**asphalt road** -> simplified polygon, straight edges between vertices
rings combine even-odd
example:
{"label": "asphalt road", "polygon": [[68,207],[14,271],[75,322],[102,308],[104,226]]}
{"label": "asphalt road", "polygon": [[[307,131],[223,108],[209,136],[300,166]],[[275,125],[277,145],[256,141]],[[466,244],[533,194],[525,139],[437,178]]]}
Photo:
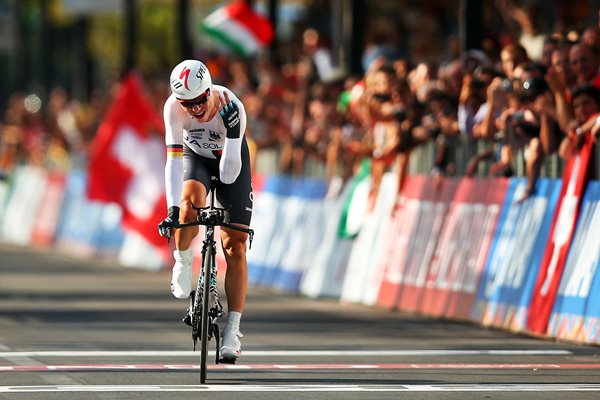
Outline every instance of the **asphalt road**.
{"label": "asphalt road", "polygon": [[210,364],[207,385],[199,385],[199,353],[192,353],[188,328],[179,321],[187,306],[186,302],[172,298],[169,292],[169,274],[122,268],[102,260],[91,261],[46,250],[21,248],[0,244],[0,399],[225,399],[238,398],[263,400],[280,399],[600,399],[600,348],[551,341],[482,328],[474,324],[436,320],[373,307],[344,304],[334,300],[314,300],[252,287],[242,325],[243,355],[235,366]]}

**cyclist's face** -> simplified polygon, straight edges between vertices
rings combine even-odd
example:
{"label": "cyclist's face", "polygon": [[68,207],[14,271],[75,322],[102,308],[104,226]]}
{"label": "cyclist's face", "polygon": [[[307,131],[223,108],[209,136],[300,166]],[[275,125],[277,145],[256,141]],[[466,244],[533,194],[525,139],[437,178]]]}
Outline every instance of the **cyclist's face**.
{"label": "cyclist's face", "polygon": [[200,122],[208,122],[210,115],[210,111],[212,107],[212,97],[208,89],[204,94],[193,100],[187,101],[181,101],[179,102],[181,106],[190,116],[194,118]]}

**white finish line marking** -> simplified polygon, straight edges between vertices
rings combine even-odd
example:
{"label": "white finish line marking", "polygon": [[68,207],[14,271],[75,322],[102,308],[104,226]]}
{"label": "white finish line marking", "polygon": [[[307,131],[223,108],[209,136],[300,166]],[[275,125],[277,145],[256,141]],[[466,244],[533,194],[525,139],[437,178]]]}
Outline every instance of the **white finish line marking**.
{"label": "white finish line marking", "polygon": [[[555,355],[572,355],[571,351],[560,349],[556,350],[328,350],[306,351],[302,350],[244,351],[243,356],[269,357],[312,356],[461,356],[484,355],[506,356]],[[198,357],[199,353],[191,351],[29,351],[13,352],[5,351],[0,353],[0,358],[17,357]]]}
{"label": "white finish line marking", "polygon": [[[209,370],[342,370],[351,369],[374,370],[402,370],[406,369],[437,370],[453,370],[460,369],[464,370],[517,369],[545,370],[550,369],[566,369],[595,370],[600,369],[600,363],[570,363],[566,364],[540,363],[513,363],[509,364],[493,363],[469,363],[459,364],[455,363],[421,364],[410,363],[400,364],[394,364],[273,364],[250,364],[246,365],[212,364],[208,366]],[[127,364],[105,364],[95,365],[22,365],[0,366],[0,372],[31,372],[54,371],[83,371],[114,370],[194,370],[199,369],[199,365],[183,364],[141,364],[137,365]]]}
{"label": "white finish line marking", "polygon": [[189,385],[151,385],[104,386],[90,385],[84,386],[80,385],[42,386],[0,386],[0,393],[29,393],[52,392],[406,392],[410,391],[415,392],[527,392],[531,391],[540,392],[583,392],[600,391],[600,384],[449,384],[445,385],[274,385],[270,386],[252,385],[207,385],[203,386]]}

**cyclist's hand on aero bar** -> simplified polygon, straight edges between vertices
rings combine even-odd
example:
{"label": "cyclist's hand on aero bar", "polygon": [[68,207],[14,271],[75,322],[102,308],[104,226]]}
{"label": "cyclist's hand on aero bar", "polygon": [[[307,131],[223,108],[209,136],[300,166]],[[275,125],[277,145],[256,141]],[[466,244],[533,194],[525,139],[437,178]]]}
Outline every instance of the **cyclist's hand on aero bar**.
{"label": "cyclist's hand on aero bar", "polygon": [[178,225],[179,215],[179,207],[173,206],[168,208],[168,216],[163,221],[158,224],[158,231],[160,236],[170,238],[173,226]]}

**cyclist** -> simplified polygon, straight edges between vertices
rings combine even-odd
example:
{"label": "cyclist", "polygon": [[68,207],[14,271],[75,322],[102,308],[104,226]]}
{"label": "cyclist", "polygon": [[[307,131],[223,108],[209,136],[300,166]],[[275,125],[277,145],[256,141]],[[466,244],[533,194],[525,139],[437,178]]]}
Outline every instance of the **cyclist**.
{"label": "cyclist", "polygon": [[[195,221],[197,214],[193,207],[204,207],[212,176],[217,176],[216,197],[220,204],[228,208],[229,222],[248,228],[250,224],[253,198],[249,152],[244,134],[247,120],[243,104],[228,88],[213,84],[209,70],[200,60],[185,60],[174,68],[170,77],[171,94],[164,104],[164,117],[166,133],[167,160],[165,170],[166,191],[168,215],[158,226],[160,235],[169,237],[174,224]],[[239,327],[247,292],[247,275],[246,242],[249,234],[221,227],[221,240],[227,265],[225,288],[228,306],[228,320],[223,332],[223,339],[220,354],[222,358],[238,358],[241,352],[240,333]],[[192,251],[189,245],[200,230],[195,226],[175,230],[175,264],[172,271],[171,290],[174,296],[181,299],[189,297],[192,289]]]}

